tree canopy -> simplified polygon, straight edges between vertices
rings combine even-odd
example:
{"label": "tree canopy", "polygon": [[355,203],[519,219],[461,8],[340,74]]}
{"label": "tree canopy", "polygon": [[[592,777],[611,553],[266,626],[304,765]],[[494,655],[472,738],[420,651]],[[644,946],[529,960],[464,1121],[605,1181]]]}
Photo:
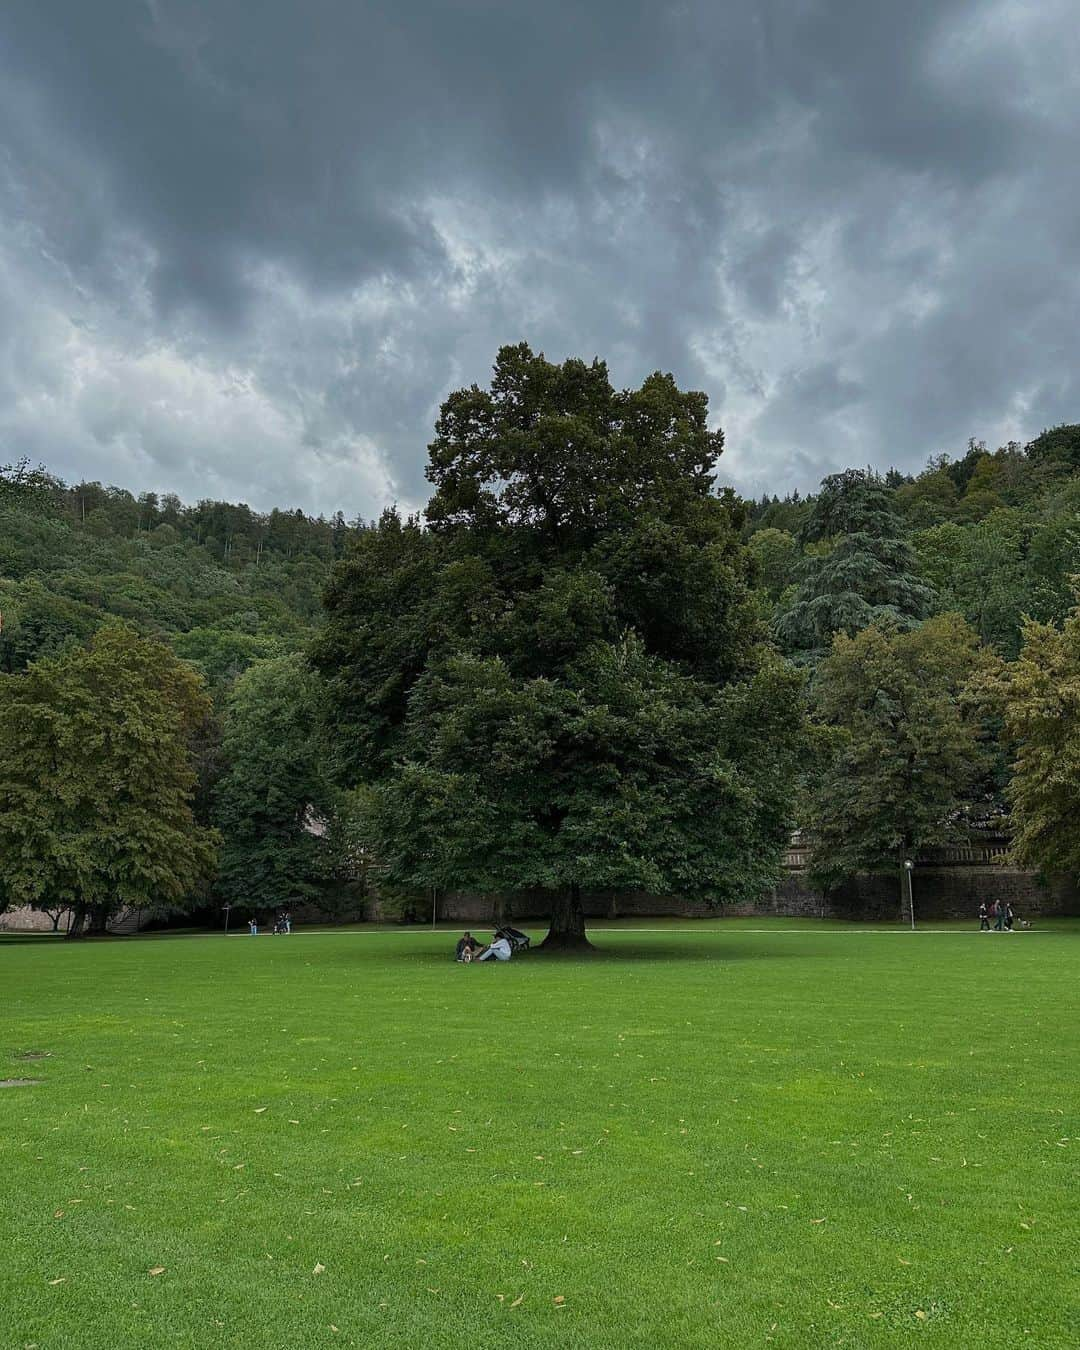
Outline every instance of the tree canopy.
{"label": "tree canopy", "polygon": [[320,896],[326,878],[320,862],[322,832],[334,806],[325,771],[324,734],[321,713],[322,688],[302,656],[293,655],[259,662],[240,675],[232,687],[224,709],[221,754],[225,767],[214,791],[213,818],[223,838],[216,891],[225,900],[258,910],[267,906],[281,907]]}
{"label": "tree canopy", "polygon": [[798,676],[783,667],[768,646],[751,593],[752,563],[738,536],[743,517],[733,497],[712,491],[722,437],[708,428],[705,396],[680,391],[669,376],[653,375],[636,391],[615,391],[601,362],[554,365],[520,345],[500,351],[490,390],[464,389],[445,401],[431,448],[429,528],[388,513],[336,567],[327,592],[328,619],[314,647],[314,661],[325,676],[335,724],[348,729],[337,772],[368,784],[373,845],[391,883],[498,891],[534,884],[556,893],[550,942],[582,941],[581,888],[675,891],[719,903],[755,892],[775,870],[789,820],[789,795],[799,729]]}
{"label": "tree canopy", "polygon": [[1059,871],[1080,879],[1080,638],[1080,607],[1072,611],[1060,629],[1030,620],[1025,626],[1019,660],[1002,670],[1006,727],[1018,747],[1009,789],[1014,833],[1013,850],[1017,859],[1049,871]]}
{"label": "tree canopy", "polygon": [[813,778],[802,818],[813,840],[813,874],[826,888],[858,871],[897,868],[919,852],[962,837],[986,761],[983,724],[963,696],[983,662],[975,633],[955,614],[932,618],[912,631],[872,626],[851,637],[837,634],[830,653],[818,668],[814,686],[814,719],[828,731],[829,748]]}
{"label": "tree canopy", "polygon": [[57,656],[33,663],[24,674],[0,677],[0,905],[70,906],[74,914],[72,933],[78,935],[87,919],[99,930],[120,907],[178,906],[212,870],[216,836],[196,824],[191,805],[196,780],[190,745],[210,706],[199,678],[161,643],[140,638],[127,628],[107,627],[98,631],[85,647],[70,647]]}

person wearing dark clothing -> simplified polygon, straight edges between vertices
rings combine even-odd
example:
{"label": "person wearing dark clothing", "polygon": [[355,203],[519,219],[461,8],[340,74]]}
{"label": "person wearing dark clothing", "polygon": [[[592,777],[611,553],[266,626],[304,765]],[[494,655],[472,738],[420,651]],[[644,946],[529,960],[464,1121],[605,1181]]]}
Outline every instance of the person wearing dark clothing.
{"label": "person wearing dark clothing", "polygon": [[1006,907],[1004,901],[995,903],[994,911],[996,916],[994,926],[994,930],[999,932],[1004,931]]}
{"label": "person wearing dark clothing", "polygon": [[989,916],[987,906],[985,901],[980,904],[979,911],[979,919],[980,931],[989,931],[990,927]]}
{"label": "person wearing dark clothing", "polygon": [[1014,919],[1014,913],[1010,904],[1006,904],[1004,908],[1004,925],[1005,931],[1013,931]]}
{"label": "person wearing dark clothing", "polygon": [[481,944],[468,931],[457,941],[455,956],[456,962],[470,963],[473,959],[474,955],[480,948]]}

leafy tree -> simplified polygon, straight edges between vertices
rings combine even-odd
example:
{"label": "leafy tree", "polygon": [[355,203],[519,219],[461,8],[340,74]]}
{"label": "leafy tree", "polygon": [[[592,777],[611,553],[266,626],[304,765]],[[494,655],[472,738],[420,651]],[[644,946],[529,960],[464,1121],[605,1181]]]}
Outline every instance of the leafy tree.
{"label": "leafy tree", "polygon": [[15,463],[0,466],[0,510],[13,506],[34,515],[49,515],[55,513],[60,507],[63,495],[63,484],[40,465],[36,468],[32,467],[29,460],[24,457]]}
{"label": "leafy tree", "polygon": [[494,892],[536,884],[553,892],[550,946],[585,944],[581,890],[641,888],[692,895],[715,903],[756,894],[774,874],[789,822],[788,798],[799,734],[799,677],[772,657],[756,624],[749,557],[739,541],[744,512],[732,498],[711,492],[722,437],[708,428],[705,396],[680,391],[669,376],[653,375],[637,390],[615,391],[601,362],[552,364],[523,345],[500,350],[491,389],[459,390],[443,406],[431,448],[429,530],[390,514],[360,538],[334,572],[327,594],[328,620],[314,647],[344,749],[337,764],[345,782],[365,784],[369,843],[392,886],[467,886]]}
{"label": "leafy tree", "polygon": [[235,681],[224,708],[221,754],[225,767],[214,792],[213,818],[223,837],[217,889],[230,902],[254,907],[279,906],[320,896],[324,879],[320,870],[321,826],[333,808],[320,735],[321,685],[302,657],[295,654],[256,663]]}
{"label": "leafy tree", "polygon": [[873,625],[850,638],[838,633],[829,656],[819,665],[814,684],[814,719],[833,743],[808,795],[805,819],[813,844],[812,875],[827,888],[860,870],[889,870],[924,849],[962,837],[967,810],[987,766],[982,724],[965,702],[966,689],[984,662],[975,633],[956,615],[941,615],[908,632]]}
{"label": "leafy tree", "polygon": [[1080,608],[1074,609],[1060,629],[1030,620],[1024,627],[1022,649],[1017,661],[1003,669],[1005,725],[1018,750],[1008,790],[1012,811],[1013,851],[1018,860],[1049,870],[1080,877],[1080,680]]}
{"label": "leafy tree", "polygon": [[995,510],[1002,508],[1005,504],[999,489],[1003,488],[1005,476],[1004,468],[1001,457],[983,453],[976,461],[963,497],[958,506],[958,515],[963,519],[980,520]]}
{"label": "leafy tree", "polygon": [[756,565],[758,582],[771,601],[776,602],[795,579],[799,558],[798,546],[794,536],[786,531],[770,527],[765,527],[754,532],[747,541],[747,546]]}
{"label": "leafy tree", "polygon": [[896,489],[895,498],[897,507],[914,528],[923,528],[934,525],[951,518],[955,511],[958,498],[957,487],[947,465],[939,465],[928,470],[913,481],[899,485]]}
{"label": "leafy tree", "polygon": [[1063,424],[1049,430],[1045,430],[1025,447],[1028,457],[1035,462],[1048,461],[1064,465],[1074,470],[1080,469],[1080,424]]}
{"label": "leafy tree", "polygon": [[9,673],[23,670],[30,661],[59,653],[68,645],[83,643],[101,624],[105,617],[99,610],[56,594],[33,578],[21,584],[12,585],[0,582],[0,611],[3,615],[3,625],[0,634],[0,669]]}
{"label": "leafy tree", "polygon": [[240,631],[236,627],[221,625],[201,626],[180,634],[174,640],[173,645],[178,654],[195,667],[204,677],[212,688],[227,685],[256,662],[280,655],[282,650],[281,642],[270,635]]}
{"label": "leafy tree", "polygon": [[89,919],[91,928],[102,931],[110,914],[124,906],[167,906],[179,903],[212,866],[215,837],[195,824],[190,804],[195,781],[189,743],[210,709],[200,681],[165,645],[142,639],[126,628],[104,627],[85,648],[68,648],[57,657],[34,662],[24,674],[0,677],[0,905],[32,905],[50,910],[66,904],[73,909],[72,935],[80,935]]}
{"label": "leafy tree", "polygon": [[875,622],[908,628],[928,613],[934,596],[916,574],[915,560],[891,491],[874,472],[851,469],[826,478],[800,533],[802,544],[826,543],[831,545],[824,554],[807,556],[802,568],[802,580],[791,607],[776,619],[776,632],[785,649],[807,661],[822,657],[836,632],[850,636]]}
{"label": "leafy tree", "polygon": [[1001,508],[969,526],[951,522],[919,533],[913,540],[920,572],[937,593],[939,606],[946,611],[958,611],[974,627],[982,641],[1008,657],[1016,654],[1023,615],[1033,607],[1035,595],[1027,559],[1034,526],[1022,511]]}

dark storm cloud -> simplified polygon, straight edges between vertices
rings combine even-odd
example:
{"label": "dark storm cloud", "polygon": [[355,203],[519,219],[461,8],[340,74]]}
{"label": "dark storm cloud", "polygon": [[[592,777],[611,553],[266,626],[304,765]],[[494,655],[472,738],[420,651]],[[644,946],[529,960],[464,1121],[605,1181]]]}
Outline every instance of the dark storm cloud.
{"label": "dark storm cloud", "polygon": [[524,337],[553,356],[603,354],[622,384],[660,367],[707,391],[728,434],[727,475],[747,490],[802,488],[843,463],[918,464],[932,451],[961,448],[970,433],[1004,440],[1080,414],[1072,354],[1077,296],[1075,26],[1065,3],[1030,6],[1008,0],[923,0],[885,7],[856,0],[587,4],[286,2],[13,0],[0,17],[0,459],[27,450],[68,475],[370,514],[389,498],[422,501],[424,448],[439,401],[454,386],[485,378],[497,345]]}

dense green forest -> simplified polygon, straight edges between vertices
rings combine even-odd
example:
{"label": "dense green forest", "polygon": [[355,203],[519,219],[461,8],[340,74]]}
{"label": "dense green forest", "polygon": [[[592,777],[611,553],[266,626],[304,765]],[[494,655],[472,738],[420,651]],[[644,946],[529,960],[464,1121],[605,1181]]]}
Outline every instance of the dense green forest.
{"label": "dense green forest", "polygon": [[[1072,828],[1080,806],[1080,426],[1055,427],[1028,443],[934,457],[920,475],[853,469],[826,478],[817,493],[745,501],[714,483],[722,437],[705,429],[705,400],[656,375],[638,391],[612,391],[602,363],[553,366],[520,347],[502,352],[491,391],[462,391],[444,404],[428,474],[436,488],[424,522],[390,512],[372,524],[206,500],[193,504],[94,482],[69,485],[22,460],[0,469],[0,693],[7,711],[0,843],[8,857],[35,852],[22,821],[49,762],[82,754],[82,806],[105,772],[105,750],[60,734],[61,708],[77,723],[152,716],[157,689],[175,689],[185,754],[165,831],[173,842],[190,797],[191,856],[168,886],[131,851],[93,883],[99,898],[111,883],[136,903],[265,906],[325,898],[378,847],[389,890],[455,883],[505,889],[528,852],[531,885],[665,886],[705,894],[723,848],[744,856],[733,895],[763,884],[784,831],[798,822],[819,842],[816,878],[825,887],[860,867],[879,868],[989,821],[1011,822],[1019,857],[1035,866],[1080,872]],[[51,877],[32,864],[0,886],[3,905],[79,903],[90,874],[60,848]],[[532,796],[537,783],[561,783],[561,813],[550,830]],[[83,829],[60,785],[53,843]],[[40,763],[25,752],[45,709],[56,742]],[[592,823],[587,867],[580,837],[562,862],[575,811]],[[716,802],[730,832],[690,828]],[[679,748],[660,778],[658,745]],[[558,464],[557,438],[576,447]],[[782,799],[763,787],[784,777]]]}
{"label": "dense green forest", "polygon": [[33,659],[56,653],[68,640],[84,640],[108,618],[125,621],[141,633],[165,639],[218,689],[254,662],[301,649],[320,618],[322,593],[330,567],[360,526],[347,524],[340,513],[330,520],[278,509],[262,516],[246,506],[206,500],[186,506],[174,496],[145,493],[137,497],[123,488],[83,482],[69,487],[41,468],[21,463],[0,468],[0,609],[5,617],[0,642],[0,669],[15,673]]}

